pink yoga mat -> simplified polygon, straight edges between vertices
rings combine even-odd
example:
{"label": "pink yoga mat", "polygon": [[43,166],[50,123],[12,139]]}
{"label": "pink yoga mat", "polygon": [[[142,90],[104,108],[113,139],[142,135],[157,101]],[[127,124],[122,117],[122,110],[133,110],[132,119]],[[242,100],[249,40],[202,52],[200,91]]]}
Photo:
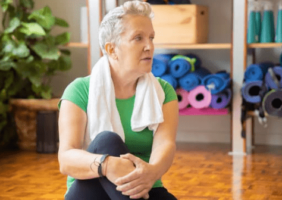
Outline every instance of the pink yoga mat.
{"label": "pink yoga mat", "polygon": [[205,108],[209,107],[209,106],[211,102],[212,96],[210,92],[203,86],[202,85],[197,87],[191,91],[190,92],[188,96],[188,100],[190,104],[192,107],[200,109],[201,108]]}
{"label": "pink yoga mat", "polygon": [[176,91],[178,98],[178,104],[179,110],[186,108],[187,108],[188,104],[189,106],[188,95],[189,93],[185,90],[180,88],[176,90]]}
{"label": "pink yoga mat", "polygon": [[229,111],[227,108],[219,109],[208,108],[198,109],[191,107],[187,108],[186,108],[179,111],[179,115],[181,116],[194,115],[228,115]]}

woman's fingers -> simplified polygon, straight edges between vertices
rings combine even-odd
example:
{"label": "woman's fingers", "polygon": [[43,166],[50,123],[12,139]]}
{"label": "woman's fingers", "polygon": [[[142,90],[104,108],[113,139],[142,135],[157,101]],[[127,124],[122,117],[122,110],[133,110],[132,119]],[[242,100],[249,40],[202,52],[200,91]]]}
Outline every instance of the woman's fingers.
{"label": "woman's fingers", "polygon": [[131,190],[136,187],[142,184],[140,183],[139,179],[136,179],[132,181],[124,184],[122,185],[117,186],[117,188],[115,188],[119,191],[124,192]]}
{"label": "woman's fingers", "polygon": [[148,193],[144,196],[142,197],[145,199],[149,199],[149,194]]}
{"label": "woman's fingers", "polygon": [[143,197],[145,200],[147,196],[147,200],[149,198],[148,191],[146,188],[144,191],[143,189],[140,193],[133,195],[130,196],[131,199],[138,199]]}
{"label": "woman's fingers", "polygon": [[135,187],[128,190],[122,192],[123,196],[124,195],[130,196],[138,194],[144,190],[144,186],[143,185],[139,185]]}
{"label": "woman's fingers", "polygon": [[139,170],[135,169],[135,170],[124,176],[117,179],[116,178],[115,184],[118,185],[122,185],[128,183],[137,179],[140,177],[140,173]]}

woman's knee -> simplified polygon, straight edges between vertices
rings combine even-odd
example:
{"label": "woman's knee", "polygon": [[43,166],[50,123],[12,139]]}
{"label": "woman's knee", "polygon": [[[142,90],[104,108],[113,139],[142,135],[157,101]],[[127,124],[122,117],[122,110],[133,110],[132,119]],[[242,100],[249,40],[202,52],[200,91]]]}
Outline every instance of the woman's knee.
{"label": "woman's knee", "polygon": [[106,153],[114,156],[118,156],[121,154],[127,153],[129,152],[123,141],[119,135],[117,133],[109,131],[104,131],[100,133],[99,133],[91,143],[89,146],[88,151],[94,153],[99,153],[103,154]]}

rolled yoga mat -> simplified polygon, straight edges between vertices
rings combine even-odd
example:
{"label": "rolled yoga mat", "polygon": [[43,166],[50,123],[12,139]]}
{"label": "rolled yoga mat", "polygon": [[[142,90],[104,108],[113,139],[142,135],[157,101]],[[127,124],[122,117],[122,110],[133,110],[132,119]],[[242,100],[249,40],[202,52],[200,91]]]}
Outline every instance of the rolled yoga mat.
{"label": "rolled yoga mat", "polygon": [[282,90],[271,90],[264,96],[263,101],[263,107],[264,111],[270,115],[275,116],[282,117]]}
{"label": "rolled yoga mat", "polygon": [[265,64],[252,64],[248,66],[244,74],[245,83],[246,82],[254,81],[263,80],[264,77],[267,72],[267,71],[269,67],[269,65]]}
{"label": "rolled yoga mat", "polygon": [[212,98],[210,106],[211,107],[215,109],[220,109],[224,108],[230,103],[232,94],[231,91],[231,89],[228,89],[220,93],[212,95]]}
{"label": "rolled yoga mat", "polygon": [[[267,86],[271,89],[278,89],[277,85],[276,85],[274,80],[272,78],[269,72],[267,72],[265,76],[265,82]],[[282,87],[282,68],[281,66],[277,66],[273,68],[273,71],[276,76],[276,77],[280,84],[280,87]]]}
{"label": "rolled yoga mat", "polygon": [[189,106],[188,95],[189,93],[185,90],[180,88],[176,90],[176,91],[178,98],[178,104],[179,110],[186,108],[187,108],[188,104]]}
{"label": "rolled yoga mat", "polygon": [[159,77],[163,75],[167,72],[168,68],[168,64],[173,56],[174,55],[168,54],[158,54],[154,56],[152,66],[152,72],[154,76]]}
{"label": "rolled yoga mat", "polygon": [[215,74],[210,74],[203,78],[202,84],[210,91],[211,91],[211,94],[216,94],[221,92],[228,88],[230,84],[230,76],[228,72],[223,71]]}
{"label": "rolled yoga mat", "polygon": [[190,91],[197,87],[199,84],[200,86],[204,77],[210,74],[210,71],[202,67],[195,70],[194,72],[186,74],[186,75],[178,80],[179,86],[187,91]]}
{"label": "rolled yoga mat", "polygon": [[170,74],[166,74],[160,77],[160,78],[166,81],[173,86],[174,89],[176,90],[178,84],[176,79],[171,75]]}
{"label": "rolled yoga mat", "polygon": [[188,96],[188,100],[191,106],[198,109],[205,108],[209,107],[209,106],[211,102],[212,95],[211,94],[205,87],[205,86],[200,85],[191,91]]}
{"label": "rolled yoga mat", "polygon": [[181,55],[175,55],[171,60],[169,64],[169,71],[172,76],[176,78],[179,78],[183,76],[189,72],[193,72],[195,69],[194,62],[195,64],[196,60],[195,58],[191,58]]}
{"label": "rolled yoga mat", "polygon": [[253,82],[244,83],[244,84],[241,90],[242,95],[245,100],[250,103],[259,103],[261,100],[261,98],[259,94],[261,88],[263,83],[262,81],[251,81]]}

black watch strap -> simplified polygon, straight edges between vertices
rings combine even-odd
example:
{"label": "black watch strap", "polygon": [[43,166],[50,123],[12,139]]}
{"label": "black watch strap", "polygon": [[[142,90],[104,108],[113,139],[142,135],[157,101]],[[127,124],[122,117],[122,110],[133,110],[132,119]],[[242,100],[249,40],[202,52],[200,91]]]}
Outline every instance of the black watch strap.
{"label": "black watch strap", "polygon": [[102,170],[102,164],[109,155],[107,154],[105,154],[101,157],[100,162],[98,168],[98,173],[100,177],[103,177]]}

